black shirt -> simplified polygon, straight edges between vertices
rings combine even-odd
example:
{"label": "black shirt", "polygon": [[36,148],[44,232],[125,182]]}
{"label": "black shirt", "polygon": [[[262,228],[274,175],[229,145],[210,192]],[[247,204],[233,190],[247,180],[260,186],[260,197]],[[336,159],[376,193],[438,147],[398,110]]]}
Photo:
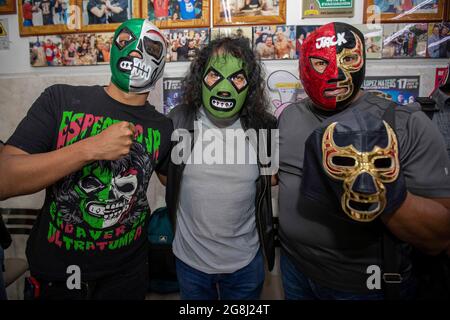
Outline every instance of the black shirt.
{"label": "black shirt", "polygon": [[66,280],[66,268],[71,265],[77,265],[81,268],[82,280],[94,280],[99,277],[123,270],[130,265],[145,261],[147,254],[147,244],[146,227],[151,212],[145,195],[151,175],[154,170],[166,175],[172,127],[171,121],[147,103],[142,106],[130,106],[120,103],[109,96],[101,86],[81,86],[55,85],[46,89],[35,102],[12,136],[7,142],[31,154],[48,152],[71,144],[99,133],[118,121],[131,121],[136,127],[135,140],[128,155],[116,161],[96,161],[65,177],[47,189],[45,203],[31,232],[26,251],[32,275],[48,280]]}

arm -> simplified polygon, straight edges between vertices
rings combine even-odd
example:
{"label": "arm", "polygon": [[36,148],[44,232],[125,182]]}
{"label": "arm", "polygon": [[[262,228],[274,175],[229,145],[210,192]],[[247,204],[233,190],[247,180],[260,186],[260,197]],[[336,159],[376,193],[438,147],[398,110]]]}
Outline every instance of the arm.
{"label": "arm", "polygon": [[450,243],[450,175],[446,174],[450,166],[450,160],[446,151],[446,146],[442,135],[435,124],[422,112],[414,112],[403,125],[405,131],[399,137],[399,144],[401,148],[400,161],[408,192],[405,200],[400,207],[393,213],[385,214],[381,218],[388,228],[400,239],[408,242],[429,254],[437,254],[444,250],[448,251]]}
{"label": "arm", "polygon": [[278,180],[279,182],[278,178],[278,174],[274,174],[276,175],[272,175],[271,180],[271,185],[274,186],[278,185]]}
{"label": "arm", "polygon": [[101,133],[96,136],[85,139],[73,144],[54,151],[37,154],[29,154],[16,147],[6,145],[0,154],[0,175],[2,178],[0,181],[0,200],[4,200],[13,196],[28,194],[36,192],[53,184],[63,177],[82,168],[85,165],[96,160],[114,160],[127,155],[131,146],[134,127],[127,122],[121,122],[111,126]]}
{"label": "arm", "polygon": [[157,173],[158,178],[162,185],[166,186],[167,184],[167,176],[163,175],[159,173]]}
{"label": "arm", "polygon": [[112,13],[116,14],[120,13],[125,9],[123,8],[119,5],[111,5],[110,1],[107,1],[106,4],[106,8],[110,10]]}
{"label": "arm", "polygon": [[382,216],[382,220],[389,230],[400,239],[413,245],[422,250],[428,254],[438,254],[443,251],[448,251],[450,244],[450,199],[431,199],[418,196],[408,193],[406,199],[400,208],[392,214]]}
{"label": "arm", "polygon": [[100,18],[101,17],[105,14],[106,8],[106,6],[104,5],[102,5],[101,8],[95,7],[97,6],[92,7],[89,11],[96,16]]}

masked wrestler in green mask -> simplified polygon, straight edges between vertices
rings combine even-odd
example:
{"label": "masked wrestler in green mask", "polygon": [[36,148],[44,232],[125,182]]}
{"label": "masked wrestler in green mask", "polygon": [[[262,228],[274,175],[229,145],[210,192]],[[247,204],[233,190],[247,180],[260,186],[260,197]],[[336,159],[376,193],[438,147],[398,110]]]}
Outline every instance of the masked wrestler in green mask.
{"label": "masked wrestler in green mask", "polygon": [[162,77],[165,64],[166,48],[165,41],[159,30],[147,20],[141,19],[132,19],[123,23],[116,31],[114,37],[114,44],[111,49],[111,55],[110,66],[112,75],[111,80],[115,85],[123,91],[129,93],[145,93],[150,91],[160,77]]}
{"label": "masked wrestler in green mask", "polygon": [[233,118],[237,116],[243,107],[247,96],[248,88],[247,72],[243,67],[243,61],[229,54],[216,54],[209,61],[204,74],[202,86],[202,99],[205,110],[216,120],[223,120]]}

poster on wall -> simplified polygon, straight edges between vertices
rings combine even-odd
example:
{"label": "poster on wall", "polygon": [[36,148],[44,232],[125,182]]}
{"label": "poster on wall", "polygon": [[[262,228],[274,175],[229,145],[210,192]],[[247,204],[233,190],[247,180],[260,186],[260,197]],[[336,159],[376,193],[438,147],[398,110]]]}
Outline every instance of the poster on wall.
{"label": "poster on wall", "polygon": [[435,85],[433,91],[429,94],[431,95],[435,90],[446,82],[448,77],[450,76],[449,73],[449,67],[438,67],[440,68],[436,68],[435,83]]}
{"label": "poster on wall", "polygon": [[181,82],[183,78],[179,77],[175,77],[171,78],[163,78],[163,113],[166,115],[176,106],[181,102]]}
{"label": "poster on wall", "polygon": [[419,96],[420,82],[420,76],[393,76],[389,77],[383,76],[367,76],[364,81],[362,88],[367,91],[373,92],[382,97],[395,102],[401,105],[405,105],[414,102],[415,98]]}
{"label": "poster on wall", "polygon": [[9,50],[10,44],[8,32],[8,19],[0,19],[0,50]]}
{"label": "poster on wall", "polygon": [[272,110],[274,115],[278,118],[282,111],[291,104],[299,101],[307,97],[305,92],[298,77],[292,73],[288,71],[284,70],[278,70],[271,73],[267,78],[266,82],[270,99],[271,105]]}
{"label": "poster on wall", "polygon": [[354,17],[354,0],[303,0],[302,13],[302,18],[320,18],[343,17]]}

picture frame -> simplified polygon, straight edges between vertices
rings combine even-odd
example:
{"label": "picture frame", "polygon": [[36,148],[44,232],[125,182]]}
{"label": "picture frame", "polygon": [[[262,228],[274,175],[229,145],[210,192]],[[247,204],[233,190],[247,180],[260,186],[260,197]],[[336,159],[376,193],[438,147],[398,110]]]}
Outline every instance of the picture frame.
{"label": "picture frame", "polygon": [[383,38],[382,59],[400,59],[423,58],[427,58],[428,32],[428,23],[404,23],[400,24],[387,24],[383,26]]}
{"label": "picture frame", "polygon": [[448,1],[447,4],[446,12],[445,17],[445,21],[450,21],[450,1]]}
{"label": "picture frame", "polygon": [[[111,5],[108,9],[104,4],[100,3],[106,0],[77,0],[77,5],[80,9],[81,13],[81,32],[113,32],[123,22],[132,18],[144,18],[141,14],[141,1],[137,0],[127,0],[127,5],[125,8],[121,8],[123,1],[117,0],[110,0]],[[123,10],[114,14],[112,6]]]}
{"label": "picture frame", "polygon": [[341,1],[314,0],[313,0],[302,0],[302,8],[301,10],[303,19],[312,18],[327,18],[344,17],[349,18],[354,17],[354,10],[355,0]]}
{"label": "picture frame", "polygon": [[16,13],[16,0],[6,0],[3,2],[5,2],[4,4],[0,4],[0,15],[3,14],[12,14]]}
{"label": "picture frame", "polygon": [[224,26],[249,25],[279,25],[286,24],[286,0],[213,0],[213,27]]}
{"label": "picture frame", "polygon": [[194,28],[202,28],[210,26],[210,0],[142,0],[141,10],[143,18],[147,18],[160,29]]}
{"label": "picture frame", "polygon": [[411,5],[405,4],[401,6],[408,6],[404,8],[395,7],[395,6],[384,0],[364,0],[364,12],[363,19],[364,23],[372,23],[375,21],[372,17],[376,12],[372,6],[378,6],[381,15],[380,20],[381,23],[431,22],[443,21],[445,17],[445,12],[446,0],[420,0],[416,6],[410,8]]}
{"label": "picture frame", "polygon": [[51,35],[73,32],[80,32],[80,27],[79,20],[76,19],[77,5],[77,0],[59,0],[52,3],[50,0],[18,0],[18,11],[17,9],[20,36]]}

